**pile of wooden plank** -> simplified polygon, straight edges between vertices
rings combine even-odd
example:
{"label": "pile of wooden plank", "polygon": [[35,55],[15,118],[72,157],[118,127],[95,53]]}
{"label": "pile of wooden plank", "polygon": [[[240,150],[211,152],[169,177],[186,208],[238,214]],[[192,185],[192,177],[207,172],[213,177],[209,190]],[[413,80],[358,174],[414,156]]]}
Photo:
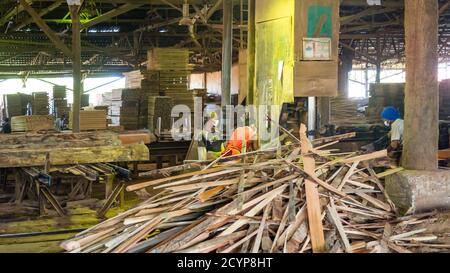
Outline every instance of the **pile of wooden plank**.
{"label": "pile of wooden plank", "polygon": [[49,100],[48,93],[46,92],[33,92],[32,95],[32,114],[35,115],[48,115],[49,113]]}
{"label": "pile of wooden plank", "polygon": [[139,104],[141,89],[115,89],[112,92],[111,118],[113,124],[119,124],[127,130],[138,130],[139,121]]}
{"label": "pile of wooden plank", "polygon": [[170,131],[172,127],[172,122],[171,113],[173,105],[172,98],[168,97],[156,96],[149,96],[148,99],[148,126],[149,130],[153,133],[157,131],[160,132],[166,131]]}
{"label": "pile of wooden plank", "polygon": [[194,96],[189,90],[189,81],[191,72],[193,67],[189,63],[189,57],[190,53],[188,49],[170,48],[155,48],[148,51],[148,71],[144,73],[144,79],[141,83],[141,87],[152,95],[168,96],[172,98],[174,105],[186,105],[194,112]]}
{"label": "pile of wooden plank", "polygon": [[125,77],[125,88],[129,88],[132,89],[137,88],[141,88],[141,82],[144,78],[144,77],[140,70],[136,70],[131,72],[123,73],[123,74]]}
{"label": "pile of wooden plank", "polygon": [[356,252],[410,252],[416,250],[410,245],[418,242],[433,244],[445,251],[445,245],[441,245],[437,237],[429,231],[417,228],[418,224],[430,220],[429,216],[415,216],[400,218],[395,217],[396,209],[385,193],[381,178],[386,174],[374,172],[370,165],[372,160],[386,157],[386,151],[366,155],[344,154],[325,149],[340,137],[316,140],[314,149],[306,136],[306,129],[302,126],[301,138],[299,142],[276,149],[255,152],[202,164],[198,162],[162,170],[172,176],[128,186],[127,191],[139,191],[151,187],[158,192],[136,207],[87,230],[60,244],[64,249],[71,252],[136,253],[206,253],[210,252],[229,253],[255,253]]}
{"label": "pile of wooden plank", "polygon": [[[83,110],[85,111],[80,111],[80,131],[99,130],[106,130],[107,128],[107,111],[103,110]],[[73,121],[72,113],[70,113],[69,128],[72,129]]]}
{"label": "pile of wooden plank", "polygon": [[148,50],[148,57],[147,70],[192,70],[193,66],[189,64],[190,51],[188,49],[178,48],[155,48]]}
{"label": "pile of wooden plank", "polygon": [[16,134],[0,134],[0,168],[9,168],[39,166],[44,166],[48,161],[52,166],[63,165],[70,165],[113,162],[142,161],[149,160],[149,149],[143,144],[137,144],[123,145],[118,134],[107,131],[98,131],[94,132],[72,133],[38,133]]}
{"label": "pile of wooden plank", "polygon": [[31,116],[16,116],[11,118],[11,128],[13,132],[35,132],[45,130],[52,130],[55,128],[53,116],[49,115],[33,115]]}
{"label": "pile of wooden plank", "polygon": [[381,113],[386,106],[392,106],[398,109],[404,118],[404,102],[405,94],[404,92],[405,88],[405,84],[401,83],[393,83],[389,84],[370,84],[370,94],[369,105],[366,110],[366,116],[369,120],[381,122]]}
{"label": "pile of wooden plank", "polygon": [[51,101],[52,99],[51,106],[51,111],[54,116],[58,118],[64,116],[68,117],[70,110],[68,106],[66,90],[66,86],[54,86],[53,89],[52,96]]}
{"label": "pile of wooden plank", "polygon": [[27,106],[31,101],[31,96],[26,94],[21,93],[18,93],[14,94],[8,94],[4,95],[4,100],[5,112],[7,117],[11,118],[15,116],[19,116],[26,115],[27,113]]}

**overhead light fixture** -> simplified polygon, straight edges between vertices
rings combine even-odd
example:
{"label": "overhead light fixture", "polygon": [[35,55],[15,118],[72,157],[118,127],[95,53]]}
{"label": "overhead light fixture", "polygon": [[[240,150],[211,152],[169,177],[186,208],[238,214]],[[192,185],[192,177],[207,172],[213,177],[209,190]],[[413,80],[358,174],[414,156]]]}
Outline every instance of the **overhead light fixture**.
{"label": "overhead light fixture", "polygon": [[168,29],[167,28],[163,28],[158,31],[161,33],[167,33],[168,31]]}

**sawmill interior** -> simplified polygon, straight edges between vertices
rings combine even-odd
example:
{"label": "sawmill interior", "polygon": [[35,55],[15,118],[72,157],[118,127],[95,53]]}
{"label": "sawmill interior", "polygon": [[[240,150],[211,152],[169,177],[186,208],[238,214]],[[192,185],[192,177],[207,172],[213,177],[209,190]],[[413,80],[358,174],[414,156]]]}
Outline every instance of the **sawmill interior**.
{"label": "sawmill interior", "polygon": [[450,251],[450,17],[450,0],[7,0],[0,3],[0,253],[222,253],[444,253]]}

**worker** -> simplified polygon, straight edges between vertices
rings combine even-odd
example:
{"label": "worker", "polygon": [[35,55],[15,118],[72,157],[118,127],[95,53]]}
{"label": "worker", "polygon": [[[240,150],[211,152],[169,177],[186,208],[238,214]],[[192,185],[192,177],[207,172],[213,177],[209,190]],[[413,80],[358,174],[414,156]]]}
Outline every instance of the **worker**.
{"label": "worker", "polygon": [[11,127],[10,123],[9,118],[5,117],[3,118],[2,127],[2,133],[6,134],[10,134],[12,130],[11,131]]}
{"label": "worker", "polygon": [[258,149],[258,142],[256,138],[257,134],[257,130],[255,126],[251,124],[251,126],[240,127],[235,129],[232,134],[230,138],[222,155],[226,157],[231,156],[238,155],[244,152],[254,151]]}
{"label": "worker", "polygon": [[221,155],[225,149],[224,144],[220,137],[218,129],[219,122],[219,118],[216,112],[211,112],[208,119],[207,123],[205,125],[204,130],[202,130],[201,135],[202,139],[199,143],[199,149],[198,147],[199,155],[199,160],[214,160],[221,156]]}
{"label": "worker", "polygon": [[389,107],[385,107],[381,114],[381,117],[385,125],[391,129],[387,136],[383,137],[371,144],[362,147],[362,149],[368,152],[385,149],[387,145],[388,156],[394,159],[400,159],[401,155],[403,138],[404,126],[404,122],[401,118],[400,112],[394,107],[390,106]]}
{"label": "worker", "polygon": [[389,137],[390,141],[387,149],[389,157],[397,159],[400,159],[401,155],[403,138],[404,126],[404,122],[401,118],[400,112],[394,107],[390,106],[385,108],[384,109],[381,115],[384,122],[386,126],[390,127]]}

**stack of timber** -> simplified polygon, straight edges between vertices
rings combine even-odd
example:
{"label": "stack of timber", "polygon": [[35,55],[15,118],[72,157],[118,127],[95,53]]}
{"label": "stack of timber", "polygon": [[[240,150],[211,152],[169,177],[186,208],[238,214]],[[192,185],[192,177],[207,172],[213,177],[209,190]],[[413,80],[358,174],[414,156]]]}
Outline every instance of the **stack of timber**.
{"label": "stack of timber", "polygon": [[370,120],[376,122],[381,122],[381,113],[386,106],[392,106],[398,109],[404,118],[404,112],[405,84],[401,83],[392,83],[388,84],[370,84],[370,94],[369,105],[366,111],[366,117]]}
{"label": "stack of timber", "polygon": [[137,130],[139,122],[139,104],[141,89],[116,89],[112,91],[111,119],[113,124],[119,124],[127,130]]}
{"label": "stack of timber", "polygon": [[178,48],[155,48],[148,50],[148,57],[147,70],[192,70],[193,66],[189,64],[190,52],[188,49]]}
{"label": "stack of timber", "polygon": [[[383,173],[376,174],[370,166],[372,160],[386,157],[386,151],[363,155],[337,153],[326,149],[330,143],[335,143],[339,138],[315,140],[313,147],[306,137],[306,128],[302,126],[300,143],[284,146],[279,150],[258,151],[216,161],[199,169],[198,162],[163,170],[173,176],[128,186],[127,191],[141,191],[148,186],[160,191],[136,207],[87,230],[60,244],[67,251],[75,252],[132,253],[207,253],[211,252],[228,253],[265,253],[346,252],[350,253],[385,252],[415,252],[415,245],[432,245],[441,251],[449,250],[449,245],[443,245],[438,237],[426,229],[416,228],[421,223],[432,220],[429,215],[400,218],[395,217],[396,208],[385,193],[381,179]],[[155,231],[162,231],[155,236]],[[175,175],[180,170],[182,174]]]}
{"label": "stack of timber", "polygon": [[35,132],[45,130],[54,130],[54,120],[53,116],[49,115],[33,115],[31,116],[16,116],[11,118],[11,128],[13,132]]}
{"label": "stack of timber", "polygon": [[440,82],[439,89],[439,101],[440,105],[439,108],[439,112],[440,120],[450,120],[450,80],[445,80]]}
{"label": "stack of timber", "polygon": [[66,87],[64,86],[54,86],[53,89],[52,98],[52,102],[51,106],[53,115],[57,117],[68,116],[70,109],[68,106],[67,100]]}
{"label": "stack of timber", "polygon": [[0,168],[43,166],[48,162],[52,165],[70,165],[115,162],[142,161],[149,159],[149,149],[143,144],[137,144],[123,145],[118,134],[107,131],[97,131],[98,132],[70,133],[52,133],[40,134],[32,133],[24,134],[0,135]]}
{"label": "stack of timber", "polygon": [[33,93],[32,94],[32,114],[35,115],[48,115],[49,113],[49,100],[48,93],[46,92],[35,92]]}
{"label": "stack of timber", "polygon": [[331,99],[331,108],[330,123],[338,126],[358,124],[366,124],[367,121],[364,115],[358,111],[358,101],[343,97],[336,97]]}
{"label": "stack of timber", "polygon": [[123,73],[124,77],[125,75],[125,88],[131,89],[140,88],[141,88],[141,82],[144,78],[144,76],[139,69],[134,71]]}
{"label": "stack of timber", "polygon": [[[107,111],[103,110],[83,110],[85,111],[80,111],[80,131],[99,130],[106,130],[107,128]],[[73,118],[72,113],[70,113],[69,128],[72,129],[73,122]]]}
{"label": "stack of timber", "polygon": [[153,133],[157,131],[160,132],[166,131],[170,131],[172,127],[172,122],[171,113],[173,105],[172,98],[168,97],[156,96],[150,96],[148,99],[148,125],[149,131]]}
{"label": "stack of timber", "polygon": [[8,94],[4,95],[4,100],[5,110],[7,117],[11,118],[15,116],[19,116],[26,115],[27,113],[27,106],[31,101],[31,97],[32,96],[21,93],[16,93],[18,94]]}
{"label": "stack of timber", "polygon": [[193,66],[189,64],[190,51],[186,49],[174,48],[155,48],[148,51],[148,63],[147,67],[148,71],[144,73],[144,79],[147,79],[147,82],[142,81],[141,88],[146,89],[151,86],[153,95],[156,95],[156,86],[159,86],[159,95],[172,97],[174,105],[187,105],[193,112],[194,106],[194,96],[189,90],[189,82],[190,76]]}

